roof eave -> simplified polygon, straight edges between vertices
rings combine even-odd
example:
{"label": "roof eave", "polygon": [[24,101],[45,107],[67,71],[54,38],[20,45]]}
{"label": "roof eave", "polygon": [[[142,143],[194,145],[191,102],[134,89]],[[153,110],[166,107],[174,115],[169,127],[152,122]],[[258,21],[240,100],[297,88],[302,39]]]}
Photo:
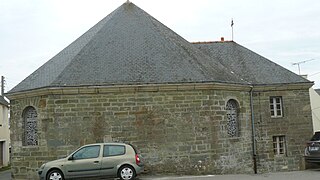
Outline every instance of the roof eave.
{"label": "roof eave", "polygon": [[254,90],[255,91],[275,91],[292,90],[297,90],[304,89],[306,90],[310,88],[314,85],[314,82],[308,81],[310,82],[304,82],[288,83],[284,83],[266,84],[253,84]]}
{"label": "roof eave", "polygon": [[32,97],[46,95],[61,95],[84,94],[101,94],[119,92],[149,92],[170,91],[174,91],[197,90],[206,90],[211,89],[235,91],[249,91],[252,85],[249,84],[231,83],[213,82],[193,82],[189,83],[178,83],[156,84],[135,84],[129,85],[131,84],[125,85],[94,85],[80,86],[58,87],[46,87],[35,89],[29,90],[9,93],[5,95],[11,100],[29,97]]}
{"label": "roof eave", "polygon": [[10,103],[8,102],[7,101],[3,96],[0,96],[0,104],[5,106],[8,107],[9,107]]}

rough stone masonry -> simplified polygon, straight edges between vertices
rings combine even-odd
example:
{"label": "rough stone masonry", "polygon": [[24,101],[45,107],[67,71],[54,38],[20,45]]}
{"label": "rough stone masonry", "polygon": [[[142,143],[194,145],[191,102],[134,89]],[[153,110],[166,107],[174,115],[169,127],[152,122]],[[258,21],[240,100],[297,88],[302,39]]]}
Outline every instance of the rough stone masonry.
{"label": "rough stone masonry", "polygon": [[[11,126],[14,130],[11,135],[13,151],[12,158],[13,173],[15,179],[32,179],[37,177],[36,170],[42,163],[65,156],[80,146],[89,143],[113,141],[129,142],[137,146],[145,160],[147,173],[184,174],[202,174],[253,173],[251,130],[250,99],[249,88],[239,87],[243,91],[233,90],[222,90],[213,85],[190,86],[182,85],[162,86],[141,88],[135,87],[117,88],[81,88],[64,90],[38,91],[28,97],[20,98],[11,101]],[[305,96],[308,91],[284,91],[255,93],[256,126],[259,172],[283,170],[296,170],[300,169],[302,150],[301,143],[305,141],[301,133],[310,134],[308,119],[309,107]],[[38,146],[22,146],[23,128],[22,111],[29,106],[33,106],[38,112],[38,130],[39,142]],[[236,99],[239,103],[240,137],[231,137],[227,134],[226,103],[230,99]],[[288,115],[288,117],[274,121],[269,118],[269,97],[271,95],[282,95],[286,102],[285,112],[293,108],[297,108],[297,113]],[[279,157],[273,157],[272,136],[279,133],[288,135],[288,155]]]}

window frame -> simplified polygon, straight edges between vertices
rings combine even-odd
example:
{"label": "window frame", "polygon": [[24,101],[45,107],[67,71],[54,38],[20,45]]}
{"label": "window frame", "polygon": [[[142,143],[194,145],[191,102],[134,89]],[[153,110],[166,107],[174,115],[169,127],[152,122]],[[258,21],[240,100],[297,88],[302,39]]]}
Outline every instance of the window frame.
{"label": "window frame", "polygon": [[[101,146],[99,145],[90,145],[92,146],[87,146],[83,147],[72,154],[72,159],[74,160],[78,160],[91,159],[98,158],[100,156]],[[75,155],[80,151],[86,148],[90,148],[91,147],[98,147],[99,151],[98,150],[98,155],[96,157],[82,158],[77,158]]]}
{"label": "window frame", "polygon": [[[282,96],[271,96],[269,99],[269,105],[271,118],[280,118],[284,117],[283,106],[283,100]],[[277,102],[277,101],[279,98],[280,102]],[[278,108],[278,105],[280,105],[280,108]],[[277,112],[280,111],[280,114]]]}
{"label": "window frame", "polygon": [[[109,144],[103,146],[103,157],[108,157],[121,156],[126,154],[126,146],[122,145],[107,145]],[[105,155],[106,146],[107,147],[111,147],[109,146],[114,146],[123,147],[124,150],[122,154],[110,155]]]}
{"label": "window frame", "polygon": [[[30,147],[39,146],[39,142],[38,125],[38,113],[36,108],[32,106],[29,106],[25,107],[22,113],[23,129],[23,138],[22,145],[25,147]],[[34,131],[33,129],[34,136],[33,134],[35,143],[29,143],[28,136],[27,126],[28,120],[28,114],[30,111],[34,111],[35,112],[34,123]]]}
{"label": "window frame", "polygon": [[[225,107],[226,109],[227,126],[227,132],[228,136],[232,138],[239,138],[240,136],[240,128],[241,130],[240,121],[240,107],[239,102],[235,99],[232,98],[227,100]],[[235,133],[234,135],[230,134],[229,130],[229,126],[233,125],[230,123],[232,122],[230,118],[229,120],[229,116],[233,116],[231,112],[234,111],[236,117],[235,122]],[[232,104],[234,103],[235,109],[229,109],[228,106],[229,103]]]}
{"label": "window frame", "polygon": [[278,136],[274,136],[272,137],[273,149],[274,155],[279,156],[286,156],[287,154],[286,140],[286,136],[284,135],[280,135]]}

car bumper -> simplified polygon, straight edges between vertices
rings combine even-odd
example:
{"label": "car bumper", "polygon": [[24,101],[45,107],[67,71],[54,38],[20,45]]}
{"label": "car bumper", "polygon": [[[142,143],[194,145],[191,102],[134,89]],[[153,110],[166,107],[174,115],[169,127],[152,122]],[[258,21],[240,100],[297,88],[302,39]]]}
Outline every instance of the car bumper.
{"label": "car bumper", "polygon": [[136,173],[138,175],[144,172],[144,165],[140,165],[135,167]]}
{"label": "car bumper", "polygon": [[45,172],[44,174],[43,170],[39,170],[37,171],[39,176],[40,180],[45,180],[45,174],[44,176]]}
{"label": "car bumper", "polygon": [[313,163],[320,163],[320,156],[304,156],[306,162]]}

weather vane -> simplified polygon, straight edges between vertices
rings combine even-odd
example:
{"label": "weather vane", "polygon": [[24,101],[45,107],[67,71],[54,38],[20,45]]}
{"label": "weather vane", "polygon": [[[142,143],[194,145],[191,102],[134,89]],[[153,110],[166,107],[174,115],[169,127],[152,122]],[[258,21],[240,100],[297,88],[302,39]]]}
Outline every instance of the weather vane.
{"label": "weather vane", "polygon": [[234,24],[233,19],[233,17],[231,21],[232,35],[232,40],[233,42],[234,35],[233,26]]}

